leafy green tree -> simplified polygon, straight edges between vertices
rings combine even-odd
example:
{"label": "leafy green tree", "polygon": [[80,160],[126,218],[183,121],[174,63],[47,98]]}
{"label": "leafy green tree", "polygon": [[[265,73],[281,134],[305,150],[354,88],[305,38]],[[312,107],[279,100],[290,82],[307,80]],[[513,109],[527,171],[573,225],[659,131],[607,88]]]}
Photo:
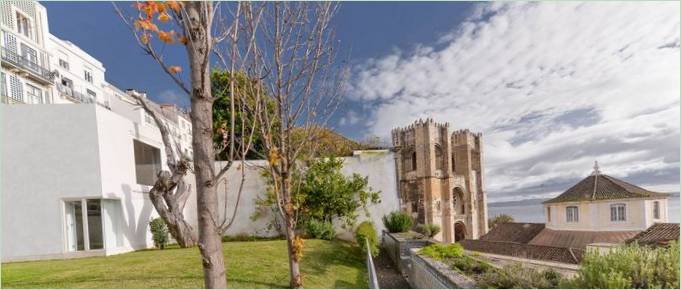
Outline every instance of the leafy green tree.
{"label": "leafy green tree", "polygon": [[[213,104],[213,139],[214,147],[217,148],[216,156],[217,160],[230,160],[230,152],[226,149],[231,147],[225,142],[229,142],[231,136],[227,136],[225,132],[231,132],[232,116],[234,111],[234,130],[236,147],[245,145],[239,143],[243,140],[250,140],[252,143],[246,157],[248,159],[265,159],[265,151],[262,136],[260,133],[259,122],[256,121],[257,115],[253,111],[256,106],[256,95],[263,92],[256,92],[258,89],[254,81],[249,78],[242,72],[234,73],[234,90],[240,90],[240,93],[234,94],[234,107],[232,107],[230,95],[232,88],[232,75],[229,71],[223,70],[213,70],[211,73],[211,79],[213,95],[216,98]],[[272,113],[274,109],[273,100],[267,101],[267,110]]]}
{"label": "leafy green tree", "polygon": [[490,218],[488,221],[489,228],[491,229],[495,227],[497,225],[501,223],[507,223],[514,222],[514,220],[512,216],[505,214],[500,214],[500,215],[493,217],[495,218]]}
{"label": "leafy green tree", "polygon": [[341,172],[343,165],[343,159],[334,157],[313,160],[305,172],[301,188],[301,193],[305,196],[302,202],[304,217],[330,222],[334,219],[338,219],[348,226],[354,225],[357,217],[357,210],[362,208],[368,216],[367,206],[370,203],[380,203],[380,197],[379,192],[372,190],[368,185],[368,177],[364,177],[354,172],[351,177],[347,177]]}

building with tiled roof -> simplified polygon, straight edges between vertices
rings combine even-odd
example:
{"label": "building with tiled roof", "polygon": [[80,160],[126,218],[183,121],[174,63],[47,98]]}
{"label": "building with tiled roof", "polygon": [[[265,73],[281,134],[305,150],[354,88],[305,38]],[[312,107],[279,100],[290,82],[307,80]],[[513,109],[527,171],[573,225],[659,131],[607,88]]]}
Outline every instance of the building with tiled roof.
{"label": "building with tiled roof", "polygon": [[679,223],[657,223],[645,230],[646,231],[641,232],[632,238],[626,241],[630,243],[636,242],[640,245],[665,245],[672,241],[678,241],[680,236]]}
{"label": "building with tiled roof", "polygon": [[645,230],[655,223],[664,223],[668,221],[667,200],[668,194],[651,191],[607,175],[601,173],[596,162],[592,174],[577,183],[558,196],[544,202],[544,206],[546,221],[546,228],[552,230],[611,232],[637,232]]}

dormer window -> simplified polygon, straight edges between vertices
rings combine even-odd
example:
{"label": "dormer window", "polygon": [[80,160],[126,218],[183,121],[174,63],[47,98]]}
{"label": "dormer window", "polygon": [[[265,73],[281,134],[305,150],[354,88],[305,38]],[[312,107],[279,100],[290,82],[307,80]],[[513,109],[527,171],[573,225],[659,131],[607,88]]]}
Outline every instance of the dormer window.
{"label": "dormer window", "polygon": [[611,221],[626,221],[626,205],[621,203],[619,204],[614,204],[610,206],[610,209]]}

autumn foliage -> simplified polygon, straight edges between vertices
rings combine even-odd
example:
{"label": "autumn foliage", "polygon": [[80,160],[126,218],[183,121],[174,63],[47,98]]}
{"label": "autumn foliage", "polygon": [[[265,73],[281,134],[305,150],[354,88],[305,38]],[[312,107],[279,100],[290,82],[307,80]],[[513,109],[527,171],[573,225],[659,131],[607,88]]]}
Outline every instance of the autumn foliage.
{"label": "autumn foliage", "polygon": [[[173,18],[172,13],[176,16],[180,14],[184,3],[177,1],[147,1],[134,4],[135,9],[138,11],[138,15],[134,22],[134,26],[138,33],[138,40],[145,46],[151,49],[151,42],[154,37],[164,44],[171,44],[178,43],[186,45],[188,40],[186,36],[171,29],[173,24],[170,22]],[[174,74],[180,73],[183,69],[179,66],[169,66],[168,70]]]}

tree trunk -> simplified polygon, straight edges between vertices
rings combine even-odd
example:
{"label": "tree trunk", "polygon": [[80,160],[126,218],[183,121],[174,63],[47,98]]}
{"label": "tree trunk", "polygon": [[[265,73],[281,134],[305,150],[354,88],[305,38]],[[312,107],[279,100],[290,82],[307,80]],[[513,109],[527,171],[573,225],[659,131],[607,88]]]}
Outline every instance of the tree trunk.
{"label": "tree trunk", "polygon": [[171,235],[183,249],[196,245],[197,236],[196,237],[192,227],[186,221],[181,210],[172,210],[167,208],[164,200],[158,193],[152,190],[149,195],[152,203],[159,214],[166,224]]}
{"label": "tree trunk", "polygon": [[287,217],[286,228],[286,232],[288,251],[289,259],[290,281],[290,288],[295,289],[302,288],[303,283],[302,278],[300,271],[300,258],[302,255],[302,244],[298,245],[295,243],[299,243],[298,238],[295,233],[292,223],[292,218]]}
{"label": "tree trunk", "polygon": [[214,161],[212,106],[214,101],[211,90],[210,69],[210,55],[212,42],[210,22],[212,18],[212,4],[208,2],[184,2],[188,26],[189,40],[186,46],[189,60],[191,87],[191,105],[192,139],[194,163],[194,169],[196,180],[199,245],[204,273],[205,288],[223,288],[227,287],[220,231],[219,227],[218,202],[216,189]]}

